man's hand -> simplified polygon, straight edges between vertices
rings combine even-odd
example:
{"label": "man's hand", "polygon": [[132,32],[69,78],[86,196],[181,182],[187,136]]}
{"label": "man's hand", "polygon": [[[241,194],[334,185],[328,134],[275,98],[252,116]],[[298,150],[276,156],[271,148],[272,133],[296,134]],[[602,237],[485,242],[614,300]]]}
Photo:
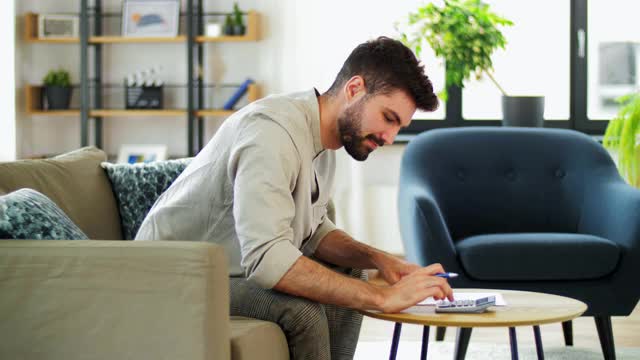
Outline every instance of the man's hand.
{"label": "man's hand", "polygon": [[446,298],[453,302],[453,292],[446,279],[434,276],[434,275],[445,271],[440,264],[432,264],[432,265],[416,270],[403,277],[392,286],[381,288],[382,296],[382,301],[380,305],[380,310],[385,313],[395,313],[415,305],[430,296],[438,300]]}
{"label": "man's hand", "polygon": [[381,253],[374,261],[374,263],[379,272],[380,276],[388,283],[392,285],[399,281],[404,277],[422,268],[421,267],[385,253]]}

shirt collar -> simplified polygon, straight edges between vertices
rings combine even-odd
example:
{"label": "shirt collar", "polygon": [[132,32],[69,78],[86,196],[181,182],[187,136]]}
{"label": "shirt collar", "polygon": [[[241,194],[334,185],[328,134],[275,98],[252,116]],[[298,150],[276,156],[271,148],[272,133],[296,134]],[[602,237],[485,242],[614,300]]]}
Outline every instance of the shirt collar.
{"label": "shirt collar", "polygon": [[306,103],[308,107],[308,112],[310,116],[310,122],[309,124],[311,128],[314,145],[314,156],[316,156],[325,149],[324,148],[321,141],[320,123],[319,98],[320,94],[314,87],[305,97]]}

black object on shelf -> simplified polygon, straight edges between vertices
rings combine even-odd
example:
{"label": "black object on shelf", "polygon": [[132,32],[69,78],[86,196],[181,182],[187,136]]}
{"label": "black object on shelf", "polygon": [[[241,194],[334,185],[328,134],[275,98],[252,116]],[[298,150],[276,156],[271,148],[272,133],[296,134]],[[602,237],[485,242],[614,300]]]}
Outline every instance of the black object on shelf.
{"label": "black object on shelf", "polygon": [[163,86],[131,86],[125,85],[125,109],[163,109]]}
{"label": "black object on shelf", "polygon": [[42,88],[42,94],[41,99],[46,99],[46,107],[41,107],[50,110],[64,110],[69,109],[71,98],[72,92],[72,88],[67,86],[59,86],[56,85],[52,86],[46,86]]}

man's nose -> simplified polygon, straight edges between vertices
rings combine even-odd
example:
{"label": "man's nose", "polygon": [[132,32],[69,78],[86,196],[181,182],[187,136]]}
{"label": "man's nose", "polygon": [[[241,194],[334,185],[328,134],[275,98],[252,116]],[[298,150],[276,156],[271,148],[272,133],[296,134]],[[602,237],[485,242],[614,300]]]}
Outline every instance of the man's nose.
{"label": "man's nose", "polygon": [[399,131],[399,130],[391,129],[382,133],[381,139],[384,141],[385,145],[392,145]]}

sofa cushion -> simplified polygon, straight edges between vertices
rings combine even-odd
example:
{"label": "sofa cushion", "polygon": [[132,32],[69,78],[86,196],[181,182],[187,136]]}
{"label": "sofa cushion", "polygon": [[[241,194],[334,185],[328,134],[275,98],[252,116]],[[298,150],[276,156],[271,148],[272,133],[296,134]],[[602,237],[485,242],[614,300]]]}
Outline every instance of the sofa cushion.
{"label": "sofa cushion", "polygon": [[607,239],[595,236],[580,234],[556,233],[511,233],[474,236],[467,238],[456,243],[456,248],[465,271],[471,278],[481,280],[515,281],[595,279],[608,275],[616,268],[620,255],[620,249],[615,243]]}
{"label": "sofa cushion", "polygon": [[0,239],[65,240],[87,240],[88,238],[69,218],[59,207],[44,195],[32,189],[22,189],[0,197]]}
{"label": "sofa cushion", "polygon": [[106,154],[102,151],[93,147],[81,149],[49,159],[35,160],[24,160],[0,163],[0,195],[9,193],[22,188],[28,188],[33,189],[43,194],[50,199],[86,234],[92,239],[117,240],[122,239],[117,205],[108,178],[99,164],[106,160]]}
{"label": "sofa cushion", "polygon": [[118,204],[124,239],[129,240],[134,239],[137,232],[145,217],[157,199],[175,180],[190,163],[191,158],[134,164],[120,164],[102,163],[102,167],[106,170]]}
{"label": "sofa cushion", "polygon": [[284,334],[279,326],[272,322],[237,316],[231,316],[231,360],[259,359],[264,360],[289,359],[289,354],[287,342]]}

